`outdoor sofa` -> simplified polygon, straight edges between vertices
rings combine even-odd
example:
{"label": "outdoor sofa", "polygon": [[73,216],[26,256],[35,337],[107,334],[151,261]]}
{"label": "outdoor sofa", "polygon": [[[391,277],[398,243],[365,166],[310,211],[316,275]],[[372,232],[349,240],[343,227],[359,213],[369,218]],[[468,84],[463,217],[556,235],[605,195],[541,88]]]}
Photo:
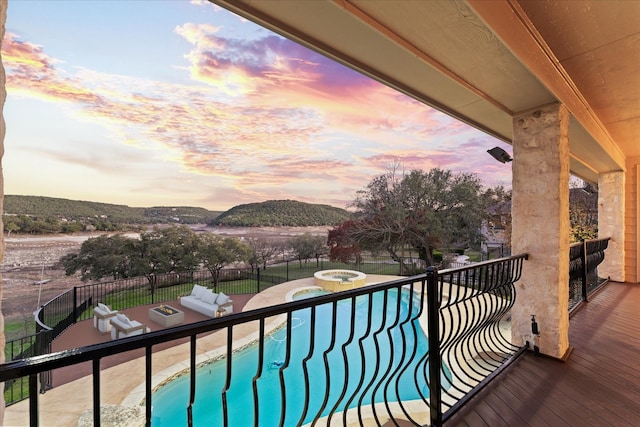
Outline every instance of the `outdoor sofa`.
{"label": "outdoor sofa", "polygon": [[194,285],[194,286],[190,295],[180,297],[180,303],[182,306],[198,312],[209,317],[221,317],[219,316],[233,313],[233,302],[228,296],[221,292],[217,293],[213,292],[212,290],[200,285]]}

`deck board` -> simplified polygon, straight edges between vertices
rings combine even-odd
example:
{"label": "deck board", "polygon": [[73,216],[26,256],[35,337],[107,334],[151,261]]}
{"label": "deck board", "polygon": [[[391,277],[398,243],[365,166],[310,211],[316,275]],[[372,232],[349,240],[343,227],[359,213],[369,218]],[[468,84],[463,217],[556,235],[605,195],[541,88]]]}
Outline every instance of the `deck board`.
{"label": "deck board", "polygon": [[576,425],[585,426],[640,426],[640,332],[640,285],[634,284],[611,282],[571,317],[569,336],[573,351],[565,363],[556,360],[527,353],[476,396],[462,409],[446,422],[445,426],[483,425],[534,426]]}

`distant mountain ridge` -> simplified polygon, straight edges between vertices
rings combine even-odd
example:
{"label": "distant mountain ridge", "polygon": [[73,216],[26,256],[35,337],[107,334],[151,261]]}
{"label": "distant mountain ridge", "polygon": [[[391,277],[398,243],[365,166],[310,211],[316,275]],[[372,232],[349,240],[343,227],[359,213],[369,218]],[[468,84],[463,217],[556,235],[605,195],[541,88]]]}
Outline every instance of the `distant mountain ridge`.
{"label": "distant mountain ridge", "polygon": [[220,211],[212,211],[198,207],[154,207],[140,208],[121,205],[87,201],[81,201],[41,196],[4,195],[4,215],[26,215],[40,217],[54,217],[77,221],[89,218],[104,218],[113,223],[144,224],[175,222],[190,224],[201,223],[207,223],[220,214]]}
{"label": "distant mountain ridge", "polygon": [[291,200],[275,200],[239,205],[224,212],[212,211],[198,207],[137,207],[88,201],[81,201],[41,196],[4,195],[4,215],[13,216],[25,216],[43,218],[53,218],[86,223],[87,219],[103,220],[113,224],[158,224],[163,223],[206,224],[220,226],[312,226],[335,225],[350,218],[351,213],[343,209],[321,204],[312,204]]}
{"label": "distant mountain ridge", "polygon": [[215,226],[242,226],[246,227],[261,226],[312,226],[335,225],[343,222],[351,218],[351,213],[343,209],[321,204],[313,204],[290,200],[269,200],[263,202],[238,205],[222,213],[208,224]]}

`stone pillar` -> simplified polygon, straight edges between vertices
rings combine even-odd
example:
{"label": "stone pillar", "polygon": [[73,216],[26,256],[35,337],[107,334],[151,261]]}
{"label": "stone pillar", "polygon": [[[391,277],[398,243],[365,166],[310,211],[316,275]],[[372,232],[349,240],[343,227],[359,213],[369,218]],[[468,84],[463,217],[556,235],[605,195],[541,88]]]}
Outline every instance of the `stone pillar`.
{"label": "stone pillar", "polygon": [[[570,232],[569,209],[569,143],[568,139],[569,113],[565,105],[556,104],[513,117],[513,125],[512,244],[513,254],[528,253],[530,258],[524,263],[522,277],[516,284],[516,300],[512,313],[512,338],[517,345],[527,341],[537,346],[541,353],[557,358],[564,358],[569,352],[568,334],[569,320],[568,314],[569,250]],[[539,336],[533,336],[531,326],[531,315],[536,317],[540,332]]]}
{"label": "stone pillar", "polygon": [[[5,71],[2,62],[2,58],[0,53],[0,111],[2,113],[6,98],[6,80]],[[5,32],[8,1],[0,1],[0,48],[4,38]],[[0,274],[0,348],[5,349],[4,319],[1,306],[2,296],[2,279]],[[4,153],[4,140],[6,129],[3,113],[0,117],[0,160]],[[3,204],[4,190],[2,169],[0,164],[0,212],[4,212]],[[0,425],[4,425],[5,402],[3,397],[0,403]],[[0,262],[4,257],[4,234],[1,232],[0,243]],[[4,363],[6,358],[3,350],[0,354],[0,363]],[[0,391],[4,397],[4,384],[0,384]],[[0,230],[3,230],[2,216],[0,214]]]}
{"label": "stone pillar", "polygon": [[625,172],[614,172],[599,175],[598,186],[598,238],[605,238],[610,237],[604,260],[598,267],[598,273],[600,277],[609,277],[615,281],[625,282],[625,255],[624,251],[625,237],[625,222],[624,218],[625,194]]}

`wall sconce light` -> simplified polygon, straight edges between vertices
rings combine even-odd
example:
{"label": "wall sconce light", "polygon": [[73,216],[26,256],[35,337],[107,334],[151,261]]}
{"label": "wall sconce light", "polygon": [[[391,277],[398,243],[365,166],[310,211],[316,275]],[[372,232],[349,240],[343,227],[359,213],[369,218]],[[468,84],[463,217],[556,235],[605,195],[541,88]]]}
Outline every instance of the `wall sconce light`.
{"label": "wall sconce light", "polygon": [[500,162],[503,163],[511,162],[513,160],[511,156],[504,150],[501,148],[497,146],[493,148],[486,151],[490,154],[490,155]]}

